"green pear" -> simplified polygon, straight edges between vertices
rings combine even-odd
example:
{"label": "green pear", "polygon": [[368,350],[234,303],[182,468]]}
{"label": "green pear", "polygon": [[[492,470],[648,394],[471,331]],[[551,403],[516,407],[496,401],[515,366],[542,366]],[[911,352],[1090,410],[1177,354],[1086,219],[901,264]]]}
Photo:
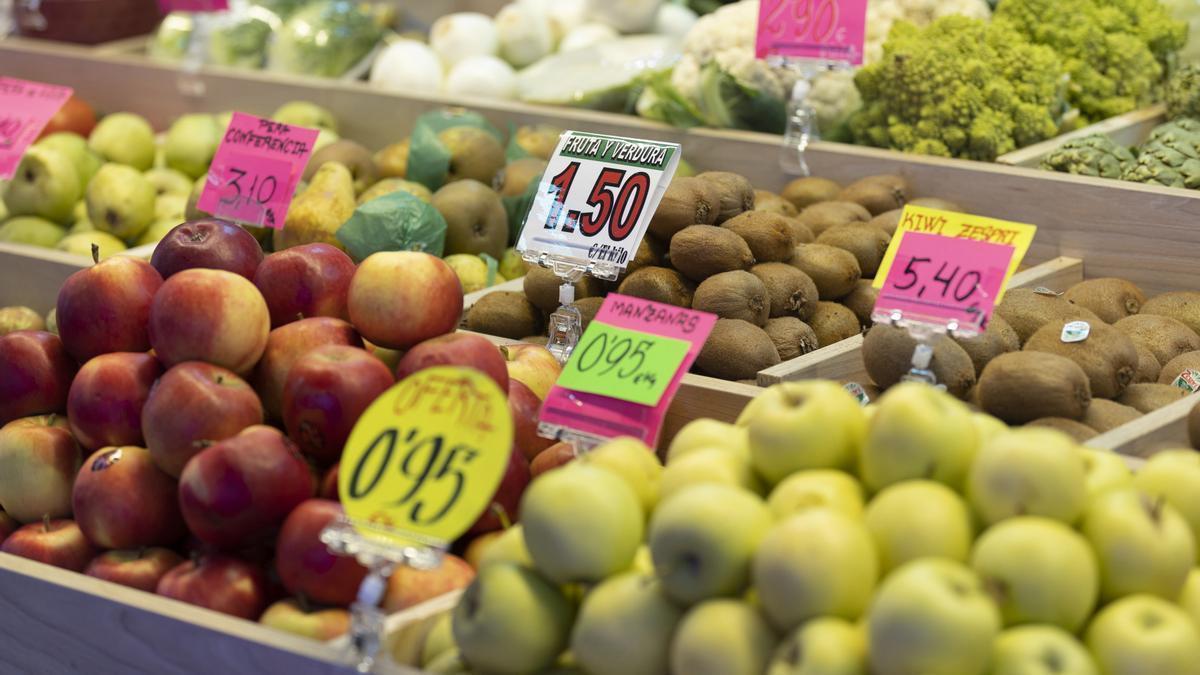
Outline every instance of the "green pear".
{"label": "green pear", "polygon": [[1085,466],[1081,450],[1070,437],[1052,428],[1021,427],[993,439],[982,446],[971,465],[966,484],[966,496],[973,510],[986,525],[1017,515],[1040,515],[1055,518],[1069,524],[1075,523],[1083,511],[1087,500]]}
{"label": "green pear", "polygon": [[522,277],[527,273],[529,266],[522,258],[522,254],[513,247],[510,247],[505,250],[503,257],[499,260],[499,273],[507,279],[511,280]]}
{"label": "green pear", "polygon": [[748,432],[745,428],[708,418],[699,418],[684,425],[674,437],[668,447],[666,456],[668,464],[690,452],[698,449],[721,448],[744,451],[749,456],[749,441]]}
{"label": "green pear", "polygon": [[288,210],[283,229],[274,231],[274,250],[279,251],[294,246],[313,243],[326,243],[344,250],[343,246],[336,236],[337,230],[353,215],[356,205],[352,174],[346,167],[336,162],[326,162],[316,173],[305,190],[293,200]]}
{"label": "green pear", "polygon": [[861,627],[836,617],[824,617],[809,621],[793,631],[780,643],[767,670],[767,675],[867,675],[865,635]]}
{"label": "green pear", "polygon": [[57,150],[67,155],[75,166],[81,185],[85,187],[101,166],[103,161],[98,155],[89,148],[87,140],[78,134],[71,132],[56,132],[39,139],[33,146],[38,147],[43,147]]}
{"label": "green pear", "polygon": [[671,673],[693,675],[725,675],[735,673],[761,673],[765,671],[777,642],[777,637],[770,627],[754,608],[742,601],[727,599],[714,599],[695,606],[682,619],[670,646]]}
{"label": "green pear", "polygon": [[194,182],[193,178],[177,170],[164,167],[157,167],[146,171],[144,175],[154,187],[157,195],[162,196],[170,194],[182,195],[186,199],[193,187]]}
{"label": "green pear", "polygon": [[0,242],[22,244],[49,248],[53,248],[67,233],[64,228],[45,219],[34,216],[19,216],[0,223]]}
{"label": "green pear", "polygon": [[702,484],[720,484],[742,488],[756,494],[762,494],[764,490],[762,482],[754,472],[748,453],[711,448],[695,451],[673,461],[663,470],[659,487],[660,500],[665,500],[689,487]]}
{"label": "green pear", "polygon": [[1171,600],[1177,599],[1195,562],[1195,541],[1186,521],[1174,507],[1161,499],[1132,488],[1106,491],[1090,503],[1079,528],[1094,549],[1099,563],[1101,599],[1110,600],[1137,593],[1147,593]]}
{"label": "green pear", "polygon": [[523,527],[518,522],[504,530],[483,552],[480,557],[479,568],[495,563],[506,562],[533,568],[533,562],[524,541]]}
{"label": "green pear", "polygon": [[156,244],[160,241],[172,230],[185,221],[179,218],[158,219],[142,233],[136,242],[135,246],[142,246]]}
{"label": "green pear", "polygon": [[186,220],[185,216],[188,199],[187,194],[162,194],[157,197],[155,203],[155,221],[170,220],[176,220],[177,223]]}
{"label": "green pear", "polygon": [[96,229],[89,219],[85,216],[82,220],[77,221],[68,229],[66,234],[69,236],[74,234],[88,232],[94,232]]}
{"label": "green pear", "polygon": [[206,183],[207,177],[207,173],[196,180],[191,189],[186,206],[184,215],[186,220],[196,220],[209,217],[212,215],[199,209],[198,204]]}
{"label": "green pear", "polygon": [[1102,673],[1106,675],[1180,675],[1196,673],[1200,658],[1200,627],[1192,623],[1185,612],[1171,602],[1149,595],[1132,595],[1113,602],[1097,613],[1086,632],[1085,641]]}
{"label": "green pear", "polygon": [[290,101],[281,106],[271,115],[271,119],[284,124],[337,132],[338,126],[336,118],[330,110],[306,101]]}
{"label": "green pear", "polygon": [[10,306],[0,308],[0,336],[20,330],[45,330],[45,319],[35,310],[25,306]]}
{"label": "green pear", "polygon": [[653,450],[637,439],[630,437],[617,437],[598,446],[580,458],[581,463],[610,471],[625,481],[633,490],[637,496],[644,513],[648,515],[654,508],[658,501],[660,484],[663,468]]}
{"label": "green pear", "polygon": [[323,129],[319,131],[318,135],[313,144],[313,151],[314,153],[331,144],[341,139],[337,132],[326,129]]}
{"label": "green pear", "polygon": [[54,248],[92,260],[93,256],[93,245],[98,246],[98,259],[103,260],[128,249],[124,242],[108,233],[99,231],[69,234],[60,241]]}
{"label": "green pear", "polygon": [[768,498],[768,505],[777,520],[814,508],[828,508],[855,519],[863,516],[863,491],[858,481],[848,474],[835,470],[810,470],[796,473],[786,478],[773,489]]}
{"label": "green pear", "polygon": [[371,200],[394,192],[401,191],[411,194],[428,204],[432,202],[433,193],[422,184],[398,178],[385,178],[376,182],[360,194],[357,201],[360,205]]}
{"label": "green pear", "polygon": [[1099,671],[1091,655],[1075,636],[1057,627],[1042,625],[1028,625],[1011,628],[1002,632],[993,643],[990,675],[1098,675]]}
{"label": "green pear", "polygon": [[15,172],[4,197],[10,216],[28,215],[37,216],[61,224],[69,223],[75,204],[84,192],[77,171],[68,154],[49,148],[30,147],[26,152]]}
{"label": "green pear", "polygon": [[487,185],[476,180],[466,179],[446,184],[434,193],[432,204],[443,216],[447,224],[445,250],[447,254],[459,253],[486,254],[498,259],[502,256],[507,245],[509,233],[506,212],[498,195]]}
{"label": "green pear", "polygon": [[56,335],[59,334],[57,322],[57,310],[56,307],[50,309],[45,318],[45,322],[46,330]]}
{"label": "green pear", "polygon": [[130,166],[139,171],[145,171],[154,165],[157,146],[153,129],[146,119],[136,114],[123,112],[107,115],[100,120],[89,136],[89,147],[104,160]]}
{"label": "green pear", "polygon": [[578,664],[590,675],[655,675],[668,672],[669,649],[672,636],[683,612],[663,595],[657,581],[651,576],[632,573],[625,573],[605,580],[588,592],[583,601],[571,635],[571,650]]}
{"label": "green pear", "polygon": [[1188,523],[1197,546],[1197,560],[1200,561],[1200,454],[1191,449],[1176,449],[1158,452],[1139,470],[1133,480],[1134,486],[1151,496],[1163,499],[1180,513]]}
{"label": "green pear", "polygon": [[965,563],[970,553],[973,535],[970,511],[963,499],[955,492],[935,481],[915,480],[903,482],[887,487],[872,499],[866,508],[865,521],[878,551],[882,571],[885,575],[892,570],[909,561],[928,556],[942,557]]}
{"label": "green pear", "polygon": [[212,114],[194,113],[181,116],[168,129],[163,147],[166,165],[192,178],[199,177],[206,172],[224,133],[224,128],[218,126],[216,118]]}
{"label": "green pear", "polygon": [[156,190],[141,172],[125,165],[109,163],[103,166],[88,186],[86,194],[89,218],[96,228],[124,240],[135,240],[155,219]]}

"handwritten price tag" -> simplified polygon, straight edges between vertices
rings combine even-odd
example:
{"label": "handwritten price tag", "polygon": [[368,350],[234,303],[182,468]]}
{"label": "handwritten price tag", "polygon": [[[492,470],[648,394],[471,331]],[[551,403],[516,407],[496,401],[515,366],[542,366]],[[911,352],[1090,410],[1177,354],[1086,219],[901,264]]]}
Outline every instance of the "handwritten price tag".
{"label": "handwritten price tag", "polygon": [[46,125],[73,93],[71,88],[5,77],[0,77],[0,179],[11,179],[29,145],[33,143]]}
{"label": "handwritten price tag", "polygon": [[558,380],[559,385],[579,391],[602,395],[639,404],[652,406],[658,403],[688,352],[690,343],[684,340],[620,328],[594,320],[589,325]]}
{"label": "handwritten price tag", "polygon": [[384,536],[397,543],[443,546],[468,530],[489,505],[508,464],[513,436],[513,424],[505,394],[493,380],[475,369],[441,366],[420,371],[402,380],[375,400],[358,421],[345,445],[339,473],[339,495],[348,517],[365,536]]}
{"label": "handwritten price tag", "polygon": [[865,34],[867,0],[761,0],[756,43],[756,57],[760,59],[775,56],[843,61],[856,65],[862,65]]}
{"label": "handwritten price tag", "polygon": [[253,225],[281,229],[298,182],[312,153],[312,148],[318,134],[316,130],[282,124],[242,113],[235,112],[211,164],[206,183],[198,204],[201,209],[217,216]]}

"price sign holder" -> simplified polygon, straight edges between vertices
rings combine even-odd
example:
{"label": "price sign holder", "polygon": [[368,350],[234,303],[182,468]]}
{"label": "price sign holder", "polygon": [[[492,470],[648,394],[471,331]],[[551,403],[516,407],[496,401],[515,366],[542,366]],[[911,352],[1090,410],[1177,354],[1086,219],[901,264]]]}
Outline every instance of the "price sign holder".
{"label": "price sign holder", "polygon": [[559,295],[560,308],[550,316],[550,334],[547,347],[562,364],[567,362],[580,337],[582,323],[579,311],[569,305],[574,301],[574,284],[586,275],[615,281],[635,254],[647,231],[648,225],[680,161],[680,145],[575,131],[565,131],[549,161],[515,246],[525,261],[552,269],[562,282]]}
{"label": "price sign holder", "polygon": [[381,647],[385,616],[379,608],[390,575],[400,564],[424,570],[439,566],[450,543],[468,529],[488,507],[508,465],[513,437],[513,424],[505,394],[491,378],[474,369],[440,366],[416,372],[386,391],[369,406],[355,426],[345,446],[339,474],[339,494],[346,515],[323,530],[320,538],[334,554],[355,556],[368,570],[352,607],[350,643],[358,660],[358,672],[369,672]]}
{"label": "price sign holder", "polygon": [[28,147],[33,143],[49,121],[72,95],[73,91],[70,87],[52,85],[0,76],[0,179],[11,179]]}

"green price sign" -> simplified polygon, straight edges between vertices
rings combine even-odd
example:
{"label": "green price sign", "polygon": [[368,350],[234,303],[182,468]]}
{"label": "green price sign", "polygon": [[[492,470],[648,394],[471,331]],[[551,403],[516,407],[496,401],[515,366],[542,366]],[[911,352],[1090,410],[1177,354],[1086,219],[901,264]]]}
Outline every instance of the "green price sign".
{"label": "green price sign", "polygon": [[572,354],[557,382],[559,386],[578,391],[601,395],[643,405],[656,406],[687,355],[690,345],[687,341],[618,327],[594,320],[589,325]]}

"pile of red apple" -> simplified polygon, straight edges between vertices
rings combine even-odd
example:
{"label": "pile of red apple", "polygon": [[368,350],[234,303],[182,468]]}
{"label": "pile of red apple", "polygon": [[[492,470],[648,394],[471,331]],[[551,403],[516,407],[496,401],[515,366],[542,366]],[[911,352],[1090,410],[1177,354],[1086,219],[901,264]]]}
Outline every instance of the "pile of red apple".
{"label": "pile of red apple", "polygon": [[[413,252],[378,252],[356,266],[346,254],[324,243],[299,246],[265,256],[254,238],[235,224],[212,219],[181,224],[160,243],[150,262],[119,255],[77,272],[64,283],[56,304],[58,332],[17,331],[0,340],[0,551],[319,638],[331,638],[347,629],[347,611],[366,572],[353,558],[337,558],[318,540],[322,528],[341,515],[336,476],[343,445],[361,413],[398,380],[426,367],[448,364],[478,368],[507,392],[516,431],[507,472],[490,508],[453,549],[471,558],[467,540],[502,528],[516,513],[534,458],[552,443],[536,435],[538,409],[560,369],[552,354],[538,345],[498,347],[480,335],[457,332],[463,294],[455,272],[436,256]],[[464,559],[448,555],[444,566],[432,572],[399,571],[391,580],[384,606],[392,612],[469,583],[475,572]]]}

